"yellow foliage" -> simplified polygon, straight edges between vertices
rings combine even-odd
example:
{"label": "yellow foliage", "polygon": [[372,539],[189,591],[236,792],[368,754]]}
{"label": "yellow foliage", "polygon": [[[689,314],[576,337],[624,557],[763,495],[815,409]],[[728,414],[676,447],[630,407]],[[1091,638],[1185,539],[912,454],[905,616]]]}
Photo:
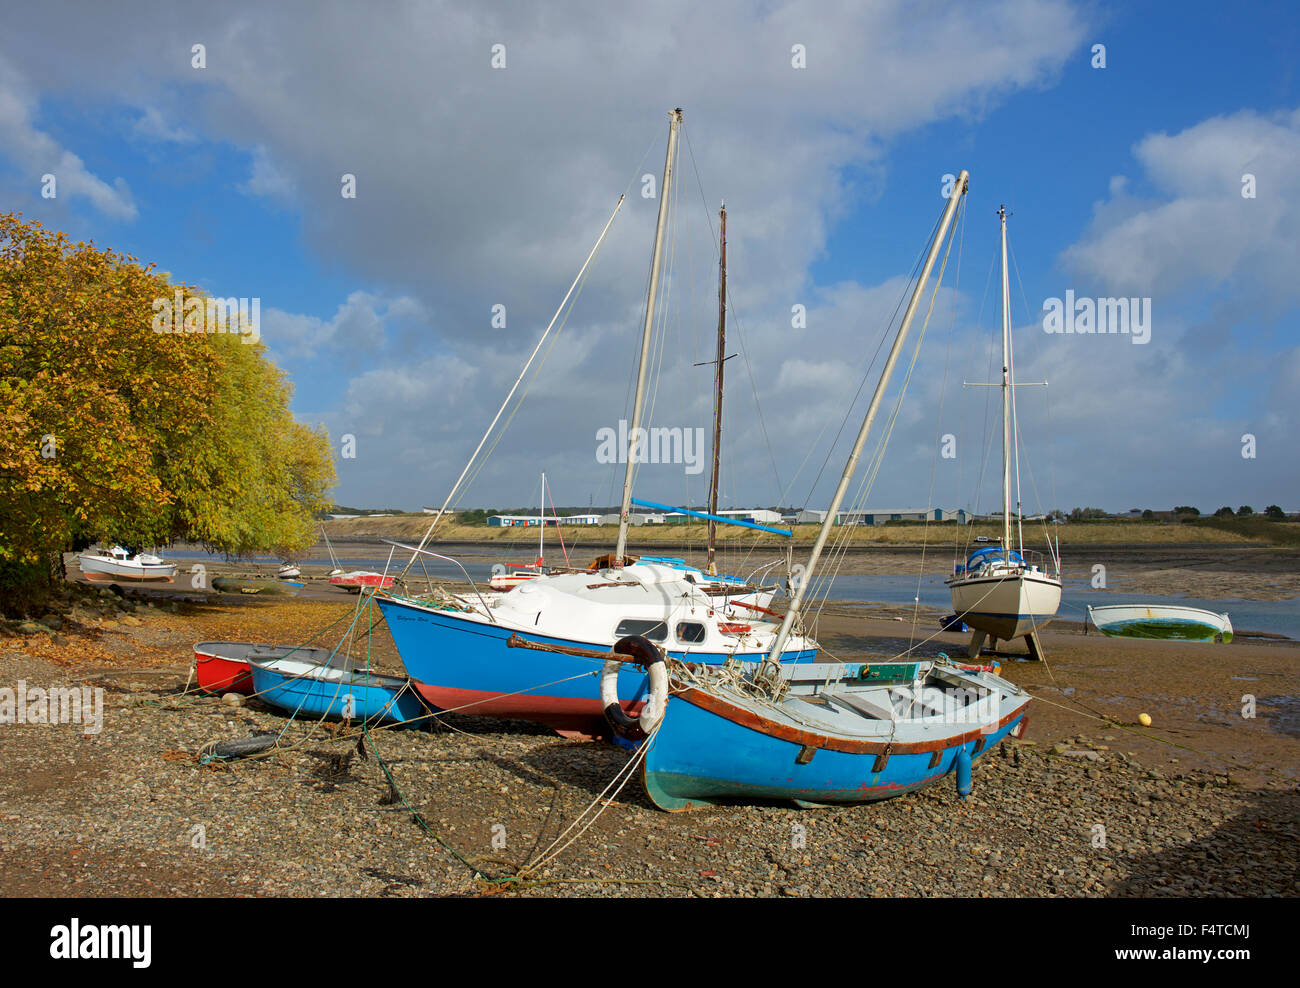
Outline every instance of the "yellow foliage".
{"label": "yellow foliage", "polygon": [[335,476],[327,434],[294,422],[288,408],[291,390],[282,372],[266,359],[263,346],[230,334],[155,332],[156,300],[203,294],[191,286],[175,286],[150,266],[21,220],[17,214],[0,214],[0,563],[40,563],[78,540],[109,540],[130,545],[159,545],[183,538],[235,555],[257,551],[294,552],[312,544],[314,513],[325,507]]}

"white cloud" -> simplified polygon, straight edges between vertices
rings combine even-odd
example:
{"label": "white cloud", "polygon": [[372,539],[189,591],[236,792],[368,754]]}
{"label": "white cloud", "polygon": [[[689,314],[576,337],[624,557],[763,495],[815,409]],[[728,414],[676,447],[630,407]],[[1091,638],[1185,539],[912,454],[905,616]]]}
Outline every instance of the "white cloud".
{"label": "white cloud", "polygon": [[9,62],[0,56],[0,152],[20,169],[31,183],[32,188],[39,188],[46,174],[55,176],[56,197],[68,199],[83,198],[104,215],[120,220],[135,220],[137,210],[126,182],[119,176],[111,185],[90,172],[78,155],[63,147],[33,122],[36,100],[27,82]]}
{"label": "white cloud", "polygon": [[273,306],[262,313],[261,336],[273,355],[300,360],[310,359],[332,350],[351,350],[371,355],[382,350],[388,341],[387,330],[390,325],[395,329],[427,318],[420,302],[406,296],[391,299],[362,291],[353,291],[330,319],[284,311]]}
{"label": "white cloud", "polygon": [[[1146,202],[1129,196],[1132,182],[1112,180],[1110,200],[1098,205],[1093,223],[1082,240],[1065,252],[1064,260],[1073,271],[1117,292],[1151,296],[1210,290],[1236,280],[1252,297],[1250,306],[1291,304],[1300,299],[1300,284],[1294,276],[1300,265],[1300,206],[1292,193],[1295,165],[1300,159],[1300,110],[1265,115],[1245,110],[1234,114],[1210,118],[1177,134],[1153,133],[1138,143],[1133,152],[1143,171],[1143,184],[1153,190]],[[1243,175],[1254,175],[1256,198],[1243,198]]]}
{"label": "white cloud", "polygon": [[133,134],[144,139],[162,143],[191,144],[199,140],[196,134],[182,126],[169,126],[162,114],[155,106],[144,107],[142,115],[137,119],[132,128]]}
{"label": "white cloud", "polygon": [[240,190],[250,195],[282,200],[291,200],[296,192],[296,183],[275,162],[265,147],[258,145],[253,151],[250,175],[247,180],[239,185]]}

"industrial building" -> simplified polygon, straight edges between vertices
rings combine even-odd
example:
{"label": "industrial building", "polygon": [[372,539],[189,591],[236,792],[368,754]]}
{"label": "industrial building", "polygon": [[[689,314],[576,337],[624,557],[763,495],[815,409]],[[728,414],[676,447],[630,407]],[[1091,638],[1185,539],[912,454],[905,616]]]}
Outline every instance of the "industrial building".
{"label": "industrial building", "polygon": [[[780,524],[783,520],[780,512],[767,509],[727,509],[716,511],[717,516],[724,517],[766,525]],[[670,512],[665,517],[667,521],[677,523],[696,523],[705,524],[707,520],[679,512]]]}
{"label": "industrial building", "polygon": [[836,524],[880,525],[890,521],[932,522],[955,521],[964,525],[968,520],[968,513],[963,509],[947,509],[935,507],[926,509],[915,508],[907,509],[869,509],[837,512]]}
{"label": "industrial building", "polygon": [[557,520],[554,516],[543,519],[535,515],[493,515],[488,517],[487,524],[492,527],[535,527],[541,524],[553,526],[557,524],[570,525],[596,525],[601,523],[599,514],[581,514],[583,515],[560,516]]}
{"label": "industrial building", "polygon": [[[664,524],[666,519],[663,513],[630,512],[629,517],[630,524],[636,526],[651,524]],[[618,525],[620,521],[620,515],[616,513],[610,513],[599,516],[598,525]]]}

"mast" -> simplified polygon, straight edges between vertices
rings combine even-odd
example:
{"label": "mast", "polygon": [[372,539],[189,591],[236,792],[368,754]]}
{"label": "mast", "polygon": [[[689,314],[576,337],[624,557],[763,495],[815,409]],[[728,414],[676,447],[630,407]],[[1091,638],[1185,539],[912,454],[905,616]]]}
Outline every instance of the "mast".
{"label": "mast", "polygon": [[959,174],[952,194],[945,208],[925,262],[912,294],[853,447],[813,548],[802,579],[796,589],[765,663],[779,664],[781,654],[797,618],[806,588],[811,584],[813,573],[850,483],[894,366],[898,358],[942,244],[960,200],[967,190],[968,172],[963,169]]}
{"label": "mast", "polygon": [[1009,564],[1011,555],[1010,528],[1010,462],[1011,442],[1010,431],[1011,409],[1011,394],[1009,386],[1010,351],[1010,324],[1009,283],[1006,236],[1006,221],[1007,213],[1005,205],[1001,205],[998,212],[1000,219],[1002,317],[1002,363],[1001,382],[1003,413],[1003,438],[1002,455],[1003,477],[1002,502],[1003,524],[1002,544],[1004,552],[1004,558]]}
{"label": "mast", "polygon": [[677,108],[670,113],[670,127],[663,176],[660,188],[660,199],[652,257],[650,277],[638,372],[621,506],[619,530],[615,556],[615,566],[622,566],[625,557],[638,438],[640,434],[643,401],[647,374],[664,235],[670,196],[678,133],[682,118],[682,110]]}
{"label": "mast", "polygon": [[[710,486],[709,514],[717,515],[718,499],[725,350],[726,275],[726,211],[724,202],[720,210],[720,259],[719,304],[715,377],[712,473]],[[716,520],[710,519],[708,526],[708,539],[706,572],[710,575],[717,575],[715,558]]]}
{"label": "mast", "polygon": [[337,570],[339,569],[337,561],[332,549],[327,532],[322,521],[321,523],[321,530],[331,559],[332,569]]}
{"label": "mast", "polygon": [[545,474],[543,470],[541,474],[541,489],[539,503],[539,549],[538,566],[540,566],[544,558],[544,532],[545,520],[544,515],[546,488],[545,483]]}

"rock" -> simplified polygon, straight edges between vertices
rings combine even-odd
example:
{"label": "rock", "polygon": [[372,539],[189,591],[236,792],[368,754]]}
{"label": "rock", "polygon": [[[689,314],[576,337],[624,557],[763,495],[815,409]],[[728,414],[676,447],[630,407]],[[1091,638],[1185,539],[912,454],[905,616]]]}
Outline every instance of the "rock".
{"label": "rock", "polygon": [[1056,755],[1065,755],[1069,749],[1067,745],[1063,743],[1057,743],[1050,748],[1050,753]]}
{"label": "rock", "polygon": [[58,631],[62,629],[62,620],[58,615],[52,614],[48,614],[39,619],[39,623],[53,631]]}
{"label": "rock", "polygon": [[124,614],[120,619],[120,623],[130,626],[140,626],[144,623],[140,619],[130,614]]}
{"label": "rock", "polygon": [[29,635],[39,633],[48,633],[50,629],[44,625],[30,620],[26,620],[19,623],[17,629],[20,633]]}
{"label": "rock", "polygon": [[99,626],[102,630],[115,630],[118,626],[118,622],[111,619],[104,619]]}
{"label": "rock", "polygon": [[223,695],[220,702],[229,707],[242,707],[245,702],[244,696],[240,694],[231,692]]}

